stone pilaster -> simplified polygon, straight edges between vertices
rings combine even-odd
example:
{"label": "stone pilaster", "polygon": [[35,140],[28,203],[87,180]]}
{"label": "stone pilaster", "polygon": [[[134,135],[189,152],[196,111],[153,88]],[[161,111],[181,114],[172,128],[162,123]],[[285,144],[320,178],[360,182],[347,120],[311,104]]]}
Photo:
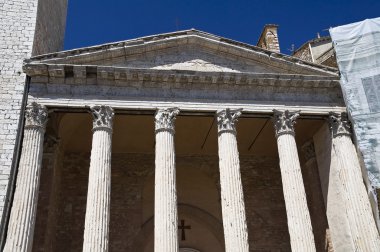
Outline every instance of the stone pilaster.
{"label": "stone pilaster", "polygon": [[340,171],[339,176],[345,194],[344,197],[348,219],[354,244],[357,251],[380,251],[380,239],[371,208],[369,200],[363,180],[360,166],[356,150],[351,139],[351,126],[348,120],[346,113],[336,114],[338,113],[330,113],[329,119],[333,140],[332,139],[333,150],[337,157]]}
{"label": "stone pilaster", "polygon": [[310,212],[311,221],[314,234],[316,249],[317,251],[321,251],[332,252],[333,248],[326,216],[326,210],[322,192],[319,173],[315,150],[313,141],[311,140],[305,143],[302,147],[303,154],[306,161],[304,164],[303,174],[305,181],[305,188],[307,196],[307,200]]}
{"label": "stone pilaster", "polygon": [[299,116],[299,112],[280,111],[274,110],[274,123],[276,136],[277,140],[279,157],[280,161],[280,166],[287,217],[291,246],[293,252],[312,252],[316,251],[310,216],[307,204],[305,190],[301,170],[295,139],[294,125],[297,117]]}
{"label": "stone pilaster", "polygon": [[223,221],[226,252],[248,252],[249,250],[248,235],[245,210],[244,198],[241,178],[239,156],[237,145],[235,124],[242,111],[226,109],[217,112],[218,134],[218,144],[219,162],[220,176],[221,194]]}
{"label": "stone pilaster", "polygon": [[112,130],[114,113],[112,108],[108,106],[93,106],[91,109],[93,117],[93,135],[91,155],[89,174],[89,178],[87,199],[84,236],[83,251],[100,252],[108,251],[109,235],[110,201],[111,179],[111,157],[112,135]]}
{"label": "stone pilaster", "polygon": [[178,238],[178,222],[176,184],[175,155],[174,138],[174,123],[176,116],[180,111],[176,108],[170,108],[166,109],[158,109],[155,115],[155,131],[156,135],[155,158],[155,204],[154,227],[154,252],[175,252],[179,251]]}
{"label": "stone pilaster", "polygon": [[18,170],[16,186],[14,197],[8,228],[7,238],[4,250],[6,252],[20,252],[31,251],[32,247],[34,232],[34,228],[38,198],[43,146],[43,142],[48,113],[46,108],[36,103],[32,103],[26,107],[25,116],[24,136],[21,156]]}

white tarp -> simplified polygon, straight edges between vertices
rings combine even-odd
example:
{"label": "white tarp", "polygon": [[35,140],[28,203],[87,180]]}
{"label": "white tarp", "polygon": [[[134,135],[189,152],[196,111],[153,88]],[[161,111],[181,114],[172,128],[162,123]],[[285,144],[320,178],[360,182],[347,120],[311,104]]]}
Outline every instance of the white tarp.
{"label": "white tarp", "polygon": [[332,39],[341,76],[341,84],[345,100],[354,128],[356,139],[360,152],[362,153],[365,166],[368,172],[368,177],[371,187],[368,189],[380,188],[380,17],[329,29]]}

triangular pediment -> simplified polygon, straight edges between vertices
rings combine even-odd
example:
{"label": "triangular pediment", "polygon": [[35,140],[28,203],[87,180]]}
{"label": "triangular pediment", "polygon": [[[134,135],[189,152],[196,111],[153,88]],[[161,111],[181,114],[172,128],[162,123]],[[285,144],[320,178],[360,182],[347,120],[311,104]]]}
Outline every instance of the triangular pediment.
{"label": "triangular pediment", "polygon": [[265,73],[288,74],[315,75],[322,75],[327,76],[336,75],[336,69],[321,66],[302,61],[293,57],[268,51],[261,48],[230,40],[195,30],[189,30],[180,32],[145,37],[137,39],[91,47],[78,49],[33,57],[28,64],[47,64],[99,66],[111,66],[120,68],[166,70],[175,70],[205,72],[250,73]]}
{"label": "triangular pediment", "polygon": [[205,48],[200,45],[193,45],[182,45],[175,47],[152,51],[123,58],[115,59],[110,62],[103,62],[102,64],[109,66],[135,68],[139,68],[163,70],[182,70],[206,72],[222,72],[241,73],[245,72],[256,73],[269,73],[267,72],[279,73],[286,70],[267,65],[265,65],[259,62],[228,54],[218,54],[218,52],[208,48]]}

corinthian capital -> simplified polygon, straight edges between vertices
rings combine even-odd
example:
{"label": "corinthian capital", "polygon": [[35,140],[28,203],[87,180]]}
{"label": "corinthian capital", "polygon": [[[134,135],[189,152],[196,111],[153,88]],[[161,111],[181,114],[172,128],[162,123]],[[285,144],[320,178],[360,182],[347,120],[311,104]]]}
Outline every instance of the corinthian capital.
{"label": "corinthian capital", "polygon": [[93,119],[93,130],[103,129],[112,131],[113,125],[114,110],[109,106],[97,105],[95,106],[91,106],[90,108],[92,113]]}
{"label": "corinthian capital", "polygon": [[276,137],[278,137],[284,134],[289,134],[293,135],[295,134],[294,130],[294,126],[296,122],[296,120],[299,116],[299,111],[291,112],[287,110],[283,111],[273,110],[274,116],[273,118],[276,135]]}
{"label": "corinthian capital", "polygon": [[236,133],[236,129],[235,122],[236,124],[238,118],[241,114],[242,109],[239,109],[233,110],[226,108],[228,109],[217,111],[217,116],[218,132],[219,134],[223,132],[229,131],[230,132]]}
{"label": "corinthian capital", "polygon": [[176,117],[179,113],[179,109],[177,108],[168,108],[164,109],[159,109],[156,111],[155,118],[155,128],[156,132],[163,131],[170,131],[174,133],[174,124]]}
{"label": "corinthian capital", "polygon": [[48,117],[48,112],[46,107],[35,102],[33,102],[26,107],[25,114],[25,128],[36,128],[45,129],[46,124]]}
{"label": "corinthian capital", "polygon": [[346,112],[338,113],[330,112],[329,114],[329,118],[330,130],[332,131],[333,137],[344,135],[350,136],[351,134],[351,125],[348,119],[347,113]]}

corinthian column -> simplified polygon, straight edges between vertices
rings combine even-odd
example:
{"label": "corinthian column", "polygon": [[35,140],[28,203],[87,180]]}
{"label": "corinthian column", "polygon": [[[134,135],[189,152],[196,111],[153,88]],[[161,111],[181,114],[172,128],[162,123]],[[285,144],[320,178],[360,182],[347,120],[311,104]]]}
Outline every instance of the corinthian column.
{"label": "corinthian column", "polygon": [[336,114],[338,113],[330,113],[329,121],[333,139],[332,142],[334,151],[337,157],[339,164],[339,178],[343,187],[345,195],[344,196],[347,214],[350,227],[356,250],[359,251],[380,251],[380,238],[376,227],[365,186],[363,180],[360,166],[356,150],[351,139],[351,129],[346,113]]}
{"label": "corinthian column", "polygon": [[111,175],[111,156],[112,134],[112,129],[114,113],[112,108],[108,106],[93,106],[91,109],[93,117],[93,135],[89,176],[88,190],[85,221],[84,239],[83,248],[83,252],[101,252],[108,251],[109,233],[110,203]]}
{"label": "corinthian column", "polygon": [[277,140],[281,174],[287,216],[291,247],[293,252],[312,252],[316,251],[310,216],[307,204],[305,190],[301,170],[295,139],[294,125],[299,113],[286,111],[282,112],[274,110],[274,123],[276,136]]}
{"label": "corinthian column", "polygon": [[248,236],[243,191],[240,170],[239,155],[237,145],[235,124],[242,111],[226,109],[217,112],[218,134],[218,147],[219,159],[220,179],[221,191],[222,209],[225,243],[226,252],[249,252]]}
{"label": "corinthian column", "polygon": [[44,134],[48,115],[47,108],[36,103],[32,103],[26,107],[25,116],[24,136],[21,157],[17,177],[16,186],[12,208],[9,223],[6,243],[4,249],[5,252],[20,252],[31,251],[32,247],[37,204],[39,187],[43,145]]}
{"label": "corinthian column", "polygon": [[175,158],[174,137],[174,124],[175,118],[179,111],[177,108],[170,108],[166,109],[159,109],[155,115],[156,150],[155,163],[155,205],[154,228],[154,252],[176,252],[179,250],[178,241],[178,221],[177,206],[176,183]]}

